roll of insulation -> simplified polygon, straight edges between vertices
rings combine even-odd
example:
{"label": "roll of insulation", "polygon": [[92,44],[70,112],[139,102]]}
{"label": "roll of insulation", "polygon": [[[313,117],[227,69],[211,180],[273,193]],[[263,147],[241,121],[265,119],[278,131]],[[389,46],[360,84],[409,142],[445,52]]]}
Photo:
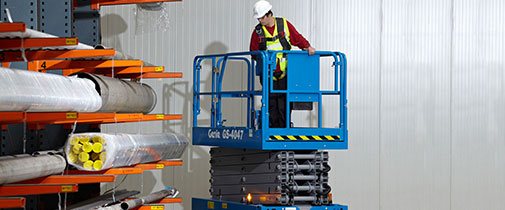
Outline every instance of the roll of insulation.
{"label": "roll of insulation", "polygon": [[86,112],[94,112],[100,109],[102,102],[101,98],[95,89],[92,81],[75,77],[67,77],[59,75],[46,73],[42,73],[24,70],[18,70],[0,67],[0,111],[16,111],[39,112],[63,112],[67,111]]}
{"label": "roll of insulation", "polygon": [[86,73],[80,73],[76,75],[80,78],[90,79],[95,84],[95,88],[102,98],[102,106],[99,111],[102,112],[125,112],[148,113],[154,109],[156,102],[156,92],[148,85],[130,81],[125,81],[120,79]]}
{"label": "roll of insulation", "polygon": [[[115,167],[128,166],[140,163],[144,163],[167,159],[171,159],[180,158],[188,144],[188,139],[183,135],[171,133],[135,135],[133,134],[117,134],[91,133],[72,134],[67,141],[65,148],[66,156],[69,164],[76,166],[79,170],[98,171]],[[91,146],[92,150],[84,150],[84,144]]]}
{"label": "roll of insulation", "polygon": [[7,156],[3,156],[0,160],[0,184],[12,183],[46,176],[54,174],[58,174],[63,172],[66,166],[66,162],[64,157],[58,154],[48,153],[42,153],[44,154],[32,155],[25,155]]}

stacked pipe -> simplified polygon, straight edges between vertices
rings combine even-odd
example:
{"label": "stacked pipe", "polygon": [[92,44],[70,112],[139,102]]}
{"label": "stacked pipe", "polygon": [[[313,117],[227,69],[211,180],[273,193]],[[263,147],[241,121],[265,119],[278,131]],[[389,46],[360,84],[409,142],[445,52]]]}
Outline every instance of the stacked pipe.
{"label": "stacked pipe", "polygon": [[212,148],[210,152],[211,156],[211,177],[210,181],[211,185],[210,192],[214,199],[229,201],[271,205],[287,205],[300,204],[325,205],[330,203],[329,193],[331,189],[328,183],[328,172],[330,168],[328,164],[328,156],[327,152],[321,151],[267,151],[240,149],[218,148]]}
{"label": "stacked pipe", "polygon": [[119,112],[142,113],[149,113],[154,109],[156,102],[156,95],[154,90],[146,84],[142,84],[135,82],[122,80],[120,79],[86,73],[80,73],[76,76],[92,81],[95,85],[95,88],[101,97],[102,101],[102,105],[99,112]]}
{"label": "stacked pipe", "polygon": [[180,158],[184,151],[188,143],[188,139],[184,136],[177,134],[169,133],[133,135],[135,134],[115,134],[93,133],[80,133],[69,136],[65,149],[67,159],[69,163],[81,170],[98,171],[115,167],[128,166],[136,164],[156,161],[164,159],[171,159]]}
{"label": "stacked pipe", "polygon": [[0,157],[0,184],[12,183],[46,176],[54,174],[59,174],[63,172],[66,166],[66,162],[64,157],[57,152],[53,151],[42,151],[31,154],[27,154],[4,156]]}
{"label": "stacked pipe", "polygon": [[149,85],[119,79],[85,73],[79,74],[78,77],[67,77],[59,75],[22,70],[17,70],[0,67],[0,101],[0,111],[52,112],[76,111],[77,112],[115,112],[146,113],[151,112],[156,103],[156,95],[153,89]]}
{"label": "stacked pipe", "polygon": [[18,111],[37,112],[64,111],[93,112],[99,110],[102,104],[102,100],[94,88],[93,82],[89,80],[72,77],[68,77],[52,74],[21,70],[17,70],[0,67],[0,111]]}

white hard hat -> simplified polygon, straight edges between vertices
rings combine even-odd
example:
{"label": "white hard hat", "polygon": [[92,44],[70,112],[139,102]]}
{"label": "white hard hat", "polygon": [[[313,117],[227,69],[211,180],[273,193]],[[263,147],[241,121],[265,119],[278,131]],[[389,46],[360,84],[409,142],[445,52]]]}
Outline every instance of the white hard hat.
{"label": "white hard hat", "polygon": [[253,10],[253,17],[257,19],[263,17],[266,13],[272,9],[272,5],[267,1],[263,0],[259,0],[259,1],[255,3]]}

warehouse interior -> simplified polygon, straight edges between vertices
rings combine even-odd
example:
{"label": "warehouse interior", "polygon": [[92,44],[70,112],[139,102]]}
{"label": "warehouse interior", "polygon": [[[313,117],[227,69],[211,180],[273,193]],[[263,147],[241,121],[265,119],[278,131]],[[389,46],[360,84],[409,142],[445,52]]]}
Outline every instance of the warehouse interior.
{"label": "warehouse interior", "polygon": [[[119,205],[147,196],[164,195],[130,209],[184,209],[345,210],[429,210],[504,209],[505,181],[505,29],[505,2],[500,0],[268,0],[273,16],[287,18],[321,56],[320,69],[328,72],[317,77],[320,88],[334,87],[338,90],[338,100],[321,101],[324,125],[346,125],[334,135],[342,138],[345,146],[314,147],[311,141],[283,141],[284,145],[305,143],[309,149],[295,155],[322,155],[331,170],[323,172],[332,191],[323,193],[330,201],[282,203],[269,204],[250,200],[245,189],[241,201],[215,196],[215,157],[225,145],[196,143],[195,120],[198,126],[213,118],[215,102],[195,93],[197,85],[203,91],[214,91],[215,63],[202,61],[202,73],[195,63],[198,56],[250,51],[251,38],[259,19],[252,17],[259,0],[21,0],[0,0],[0,60],[3,73],[0,84],[0,209],[79,209],[74,204],[106,194],[110,196],[97,201],[109,201],[80,209],[129,209]],[[222,127],[249,124],[248,101],[241,99],[218,102],[223,114]],[[222,90],[244,90],[249,87],[246,63],[230,60],[222,84]],[[308,111],[292,110],[290,131],[303,126],[318,132],[318,108]],[[57,156],[63,167],[42,175],[32,171],[35,159]],[[56,98],[56,104],[21,101],[30,97],[31,91],[40,94],[32,97],[41,100]],[[109,100],[109,108],[105,110],[105,87],[125,102]],[[50,91],[53,86],[71,98],[57,100],[60,91]],[[266,149],[270,154],[285,154],[281,148]],[[312,59],[306,52],[294,47],[304,59]],[[253,148],[244,143],[243,158]],[[260,77],[252,76],[257,88],[261,87]],[[139,192],[131,196],[122,193],[122,189]],[[340,59],[323,58],[327,51]],[[258,121],[268,119],[265,108]],[[308,77],[313,71],[311,66],[301,77]],[[79,108],[86,100],[95,105]],[[128,91],[136,92],[130,101]],[[201,109],[196,117],[195,106]],[[84,83],[78,89],[76,82]],[[101,144],[104,148],[90,147]]]}

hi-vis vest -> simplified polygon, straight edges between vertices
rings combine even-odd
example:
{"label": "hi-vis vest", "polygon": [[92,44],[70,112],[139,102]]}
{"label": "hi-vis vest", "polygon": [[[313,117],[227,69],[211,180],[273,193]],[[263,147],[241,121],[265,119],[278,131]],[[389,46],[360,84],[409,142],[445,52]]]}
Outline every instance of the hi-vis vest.
{"label": "hi-vis vest", "polygon": [[[291,47],[290,40],[290,34],[287,23],[286,19],[277,17],[275,23],[274,33],[270,34],[266,27],[259,24],[255,27],[255,31],[258,36],[260,41],[259,46],[259,50],[290,50],[292,46]],[[285,77],[287,65],[287,61],[284,54],[280,53],[276,55],[277,59],[277,63],[279,64],[282,73],[279,79],[281,79]],[[272,79],[277,80],[277,78],[275,77]]]}

